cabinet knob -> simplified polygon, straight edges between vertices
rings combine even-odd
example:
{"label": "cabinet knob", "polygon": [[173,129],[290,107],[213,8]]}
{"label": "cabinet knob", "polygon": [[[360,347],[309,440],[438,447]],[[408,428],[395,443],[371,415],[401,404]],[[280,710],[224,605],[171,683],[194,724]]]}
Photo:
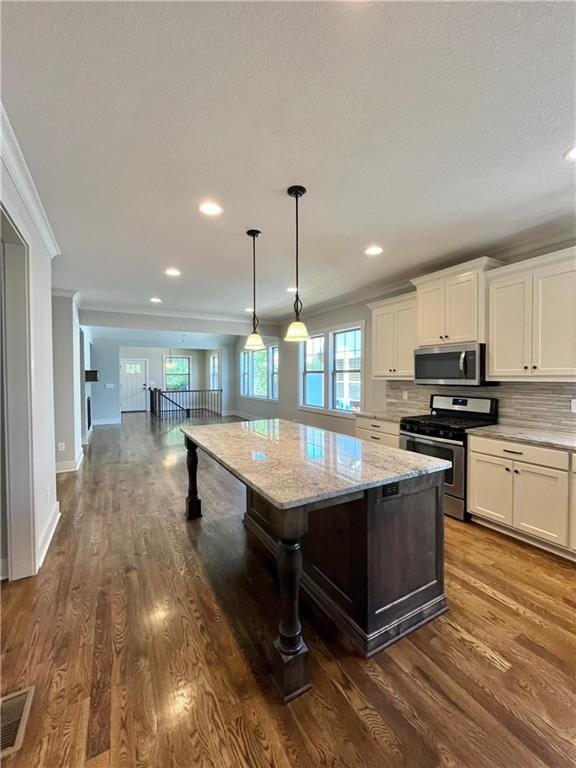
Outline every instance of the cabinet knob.
{"label": "cabinet knob", "polygon": [[390,373],[391,371],[392,373],[392,369],[388,369]]}
{"label": "cabinet knob", "polygon": [[514,469],[514,473],[516,474],[520,474],[520,471],[516,469]]}
{"label": "cabinet knob", "polygon": [[535,370],[538,368],[536,367],[538,366],[534,365],[531,367]]}
{"label": "cabinet knob", "polygon": [[449,335],[446,334],[444,337],[445,339],[449,339]]}
{"label": "cabinet knob", "polygon": [[505,467],[505,471],[509,472],[511,471],[509,467]]}
{"label": "cabinet knob", "polygon": [[393,369],[393,372],[396,372],[397,369]]}
{"label": "cabinet knob", "polygon": [[524,370],[528,370],[529,368],[529,366],[527,365],[525,365],[523,366]]}
{"label": "cabinet knob", "polygon": [[442,339],[443,339],[443,335],[440,335],[439,338]]}

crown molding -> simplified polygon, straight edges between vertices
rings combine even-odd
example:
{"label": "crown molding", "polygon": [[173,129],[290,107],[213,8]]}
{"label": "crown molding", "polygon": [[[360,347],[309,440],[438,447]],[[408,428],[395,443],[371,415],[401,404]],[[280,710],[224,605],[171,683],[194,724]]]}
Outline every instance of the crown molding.
{"label": "crown molding", "polygon": [[[233,316],[210,314],[178,312],[162,310],[156,311],[148,309],[140,309],[106,305],[106,306],[88,303],[82,301],[79,308],[86,310],[105,313],[132,315],[142,315],[160,318],[164,317],[173,319],[200,320],[215,322],[230,323],[240,323],[251,327],[251,319],[245,315],[241,316]],[[280,322],[264,321],[266,325],[276,325],[280,326]]]}
{"label": "crown molding", "polygon": [[79,305],[80,299],[80,295],[77,291],[73,290],[66,289],[52,288],[52,296],[55,297],[70,298],[74,298]]}
{"label": "crown molding", "polygon": [[60,249],[42,203],[37,189],[17,139],[2,102],[0,102],[1,152],[3,172],[9,175],[47,251],[52,258],[60,254]]}

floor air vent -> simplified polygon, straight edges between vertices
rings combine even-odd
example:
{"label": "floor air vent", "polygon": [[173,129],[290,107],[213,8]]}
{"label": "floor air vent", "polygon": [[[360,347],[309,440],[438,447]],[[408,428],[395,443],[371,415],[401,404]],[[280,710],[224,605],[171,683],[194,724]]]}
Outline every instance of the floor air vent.
{"label": "floor air vent", "polygon": [[34,686],[5,696],[0,699],[0,757],[5,757],[15,752],[21,747],[34,693]]}

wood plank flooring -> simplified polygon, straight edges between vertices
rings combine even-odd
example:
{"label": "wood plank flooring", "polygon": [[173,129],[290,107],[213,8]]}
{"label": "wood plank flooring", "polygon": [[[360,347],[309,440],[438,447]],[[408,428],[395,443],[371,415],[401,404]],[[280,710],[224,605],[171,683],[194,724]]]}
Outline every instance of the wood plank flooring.
{"label": "wood plank flooring", "polygon": [[446,567],[449,613],[370,660],[363,660],[304,610],[304,632],[312,654],[313,691],[287,706],[280,705],[269,678],[263,649],[268,638],[276,634],[278,596],[270,564],[243,528],[244,487],[202,453],[199,473],[205,518],[187,523],[184,518],[186,483],[185,455],[178,423],[161,423],[143,414],[129,414],[121,426],[97,427],[81,471],[58,477],[62,519],[39,577],[2,585],[2,692],[34,684],[37,689],[23,751],[5,760],[4,768],[145,768],[265,768],[353,768],[573,768],[576,760],[576,713],[575,566],[473,524],[446,520]]}

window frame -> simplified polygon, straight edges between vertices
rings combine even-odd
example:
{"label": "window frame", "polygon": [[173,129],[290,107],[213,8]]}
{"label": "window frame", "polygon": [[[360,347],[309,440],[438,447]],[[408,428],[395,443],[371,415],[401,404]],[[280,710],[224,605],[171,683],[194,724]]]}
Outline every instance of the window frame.
{"label": "window frame", "polygon": [[[278,351],[278,372],[276,375],[279,389],[279,344],[276,343],[266,346],[265,350],[241,350],[240,355],[240,369],[239,373],[240,385],[240,398],[267,402],[278,403],[278,397],[271,397],[272,387],[272,351],[275,347]],[[266,351],[266,376],[267,392],[266,396],[254,394],[254,353]]]}
{"label": "window frame", "polygon": [[[340,330],[334,330],[330,332],[330,371],[329,375],[330,379],[330,401],[332,410],[342,413],[352,414],[359,413],[356,411],[336,407],[337,398],[336,391],[337,373],[347,372],[350,373],[358,373],[360,377],[360,399],[359,412],[363,407],[363,350],[364,342],[362,328],[358,326]],[[359,330],[360,334],[360,368],[336,369],[336,339],[338,335]]]}
{"label": "window frame", "polygon": [[[190,391],[191,371],[191,360],[190,356],[186,355],[163,355],[162,369],[163,377],[163,391]],[[171,374],[166,372],[166,360],[174,358],[185,359],[188,361],[188,371],[187,375],[188,379],[188,385],[186,390],[171,390],[167,387],[166,376],[174,375],[178,375],[182,376],[187,374]]]}
{"label": "window frame", "polygon": [[[268,349],[268,374],[269,378],[268,387],[268,399],[278,403],[279,397],[279,344],[272,344]],[[277,365],[275,370],[274,362],[275,352]],[[276,382],[276,394],[274,397],[274,382]]]}
{"label": "window frame", "polygon": [[[214,352],[210,353],[209,364],[209,390],[220,390],[220,352]],[[216,362],[216,372],[213,371],[213,363],[214,359]],[[213,381],[215,375],[216,377],[216,386],[213,386]]]}
{"label": "window frame", "polygon": [[[322,410],[326,410],[326,334],[322,332],[310,335],[310,341],[319,338],[323,339],[323,352],[322,350],[323,365],[322,370],[307,370],[306,365],[307,356],[306,351],[307,342],[302,342],[300,354],[301,359],[300,368],[300,403],[302,407],[307,409]],[[311,374],[322,374],[322,406],[309,405],[305,402],[306,392],[306,377]]]}
{"label": "window frame", "polygon": [[[304,412],[309,412],[333,416],[338,418],[353,419],[365,408],[366,341],[366,320],[361,320],[317,330],[310,334],[311,338],[318,336],[324,336],[324,407],[304,405],[304,379],[302,374],[305,362],[305,342],[300,343],[299,367],[300,372],[299,381],[299,397],[297,409]],[[334,337],[338,332],[360,330],[361,336],[361,361],[360,376],[361,394],[360,411],[347,411],[335,408],[333,398],[333,386],[332,382],[334,366],[333,353]]]}

